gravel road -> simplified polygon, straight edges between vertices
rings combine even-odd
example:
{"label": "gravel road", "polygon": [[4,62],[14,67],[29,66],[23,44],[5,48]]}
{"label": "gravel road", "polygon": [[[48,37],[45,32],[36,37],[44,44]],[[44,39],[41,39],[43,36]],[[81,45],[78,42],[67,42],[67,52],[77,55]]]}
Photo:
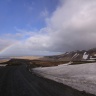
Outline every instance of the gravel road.
{"label": "gravel road", "polygon": [[28,71],[25,65],[22,65],[18,66],[12,66],[0,67],[0,96],[96,96],[94,95],[88,94],[84,92],[81,92],[77,90],[73,89],[72,88],[67,86],[60,83],[58,83],[54,81],[46,79],[36,75],[36,74],[33,73]]}

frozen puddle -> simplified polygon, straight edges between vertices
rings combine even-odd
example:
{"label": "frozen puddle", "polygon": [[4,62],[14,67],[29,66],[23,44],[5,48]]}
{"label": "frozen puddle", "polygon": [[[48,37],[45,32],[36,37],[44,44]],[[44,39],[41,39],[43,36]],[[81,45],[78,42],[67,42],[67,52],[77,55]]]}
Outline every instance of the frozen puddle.
{"label": "frozen puddle", "polygon": [[38,74],[42,76],[53,80],[67,85],[72,87],[81,91],[85,91],[89,93],[95,94],[96,96],[96,63],[88,63],[88,64],[72,65],[65,64],[53,67],[48,67],[38,68],[34,68],[33,71]]}

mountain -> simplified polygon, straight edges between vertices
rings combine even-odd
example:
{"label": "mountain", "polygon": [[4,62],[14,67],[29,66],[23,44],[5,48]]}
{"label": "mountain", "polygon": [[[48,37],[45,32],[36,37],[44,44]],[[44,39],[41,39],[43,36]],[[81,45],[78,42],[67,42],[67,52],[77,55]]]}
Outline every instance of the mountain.
{"label": "mountain", "polygon": [[63,53],[65,54],[51,56],[46,56],[42,59],[47,60],[52,60],[52,61],[56,60],[63,61],[88,61],[93,62],[91,61],[96,61],[96,48],[92,48],[94,49],[84,50],[80,50],[69,52]]}

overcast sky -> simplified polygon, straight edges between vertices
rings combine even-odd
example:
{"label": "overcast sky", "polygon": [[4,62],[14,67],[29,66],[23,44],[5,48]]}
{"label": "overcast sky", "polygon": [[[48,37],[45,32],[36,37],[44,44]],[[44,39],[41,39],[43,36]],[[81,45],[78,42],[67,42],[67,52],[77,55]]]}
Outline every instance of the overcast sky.
{"label": "overcast sky", "polygon": [[1,56],[18,55],[47,55],[58,54],[63,53],[67,51],[71,51],[78,50],[87,49],[91,48],[96,47],[96,0],[0,0],[0,49],[0,54]]}

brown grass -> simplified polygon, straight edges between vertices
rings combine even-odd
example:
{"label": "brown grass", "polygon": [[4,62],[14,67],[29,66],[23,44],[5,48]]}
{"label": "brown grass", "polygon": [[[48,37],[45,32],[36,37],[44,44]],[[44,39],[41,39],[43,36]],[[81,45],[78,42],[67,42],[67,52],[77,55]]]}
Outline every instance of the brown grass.
{"label": "brown grass", "polygon": [[7,62],[11,59],[1,59],[0,62],[1,63]]}
{"label": "brown grass", "polygon": [[46,67],[53,66],[57,66],[58,65],[67,63],[69,61],[48,61],[38,60],[34,60],[30,62],[30,64],[34,64],[38,66]]}
{"label": "brown grass", "polygon": [[36,60],[43,57],[38,56],[22,56],[20,57],[12,57],[10,58],[19,59],[25,59],[32,60]]}

